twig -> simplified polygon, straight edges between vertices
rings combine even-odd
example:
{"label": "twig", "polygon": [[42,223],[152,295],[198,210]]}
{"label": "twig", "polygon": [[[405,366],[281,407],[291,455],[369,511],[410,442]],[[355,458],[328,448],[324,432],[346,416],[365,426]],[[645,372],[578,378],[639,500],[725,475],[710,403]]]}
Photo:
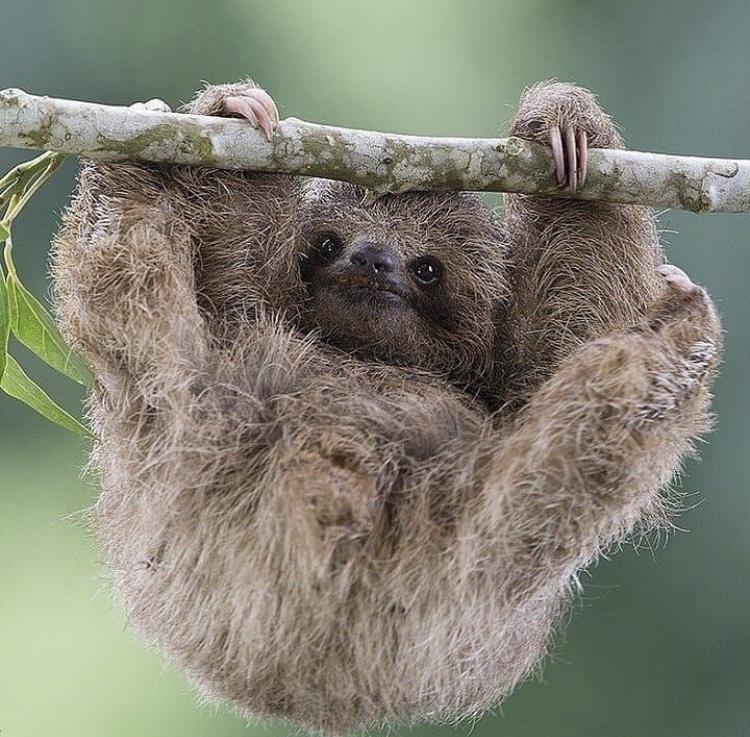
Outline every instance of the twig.
{"label": "twig", "polygon": [[[271,144],[243,121],[110,106],[30,95],[18,89],[0,91],[0,146],[50,150],[94,159],[114,161],[127,159],[306,175],[344,180],[364,186],[375,196],[418,189],[445,190],[501,191],[538,195],[565,196],[554,183],[552,158],[544,147],[515,138],[499,139],[431,138],[390,134],[325,126],[290,118],[283,120]],[[750,212],[750,161],[677,156],[622,150],[591,150],[586,184],[576,197],[698,212]]]}

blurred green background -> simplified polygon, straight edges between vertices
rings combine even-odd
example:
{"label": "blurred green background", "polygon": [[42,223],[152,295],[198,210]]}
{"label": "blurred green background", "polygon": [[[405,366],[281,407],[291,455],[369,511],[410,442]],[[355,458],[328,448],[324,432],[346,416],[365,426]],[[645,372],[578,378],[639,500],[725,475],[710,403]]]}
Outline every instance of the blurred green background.
{"label": "blurred green background", "polygon": [[[329,123],[416,133],[473,136],[499,136],[525,84],[555,76],[591,87],[622,126],[629,145],[635,149],[750,158],[750,4],[745,0],[596,2],[592,0],[319,0],[315,2],[244,0],[128,0],[0,0],[0,87],[16,86],[35,93],[121,104],[157,96],[173,104],[187,100],[203,81],[230,81],[251,74],[273,93],[283,114]],[[415,735],[571,735],[717,737],[750,735],[750,383],[746,367],[750,358],[749,215],[694,216],[671,211],[660,216],[669,257],[714,294],[724,316],[727,338],[725,365],[717,389],[718,428],[683,478],[689,506],[677,522],[685,530],[639,553],[628,548],[583,577],[584,590],[539,682],[526,683],[497,713],[473,725],[416,728]],[[221,709],[197,705],[186,681],[130,637],[118,607],[111,603],[95,547],[74,515],[92,502],[94,490],[78,479],[86,448],[4,396],[0,403],[0,725],[4,737],[166,736],[295,734],[292,728],[249,726]],[[75,167],[72,161],[38,197],[15,228],[17,259],[25,281],[39,294],[47,294],[46,248],[72,185]],[[37,368],[34,374],[77,411],[82,397]],[[28,152],[0,151],[0,171],[29,156]]]}

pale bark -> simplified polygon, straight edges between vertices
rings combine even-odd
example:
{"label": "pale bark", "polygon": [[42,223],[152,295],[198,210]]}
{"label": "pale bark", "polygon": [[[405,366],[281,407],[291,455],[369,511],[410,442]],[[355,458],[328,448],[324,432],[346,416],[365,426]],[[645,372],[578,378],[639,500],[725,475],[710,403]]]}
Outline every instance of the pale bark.
{"label": "pale bark", "polygon": [[[512,192],[539,195],[568,196],[554,184],[552,159],[546,148],[517,139],[428,138],[324,126],[290,118],[282,121],[272,143],[243,121],[153,111],[34,96],[15,89],[0,91],[0,146],[50,150],[98,160],[137,160],[286,173],[343,180],[364,186],[375,196],[412,190],[459,190]],[[629,151],[591,150],[586,184],[576,197],[698,212],[750,212],[750,161],[676,156]]]}

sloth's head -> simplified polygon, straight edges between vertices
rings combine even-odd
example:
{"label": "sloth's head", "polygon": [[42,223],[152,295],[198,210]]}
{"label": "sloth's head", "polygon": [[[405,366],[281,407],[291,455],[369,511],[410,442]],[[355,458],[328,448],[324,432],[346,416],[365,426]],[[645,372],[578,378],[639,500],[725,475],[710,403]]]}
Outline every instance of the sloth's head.
{"label": "sloth's head", "polygon": [[490,367],[498,326],[508,294],[506,252],[495,216],[470,195],[417,193],[384,197],[366,206],[362,190],[344,184],[316,183],[305,195],[302,212],[300,266],[307,293],[302,315],[305,328],[319,330],[327,342],[356,355],[397,365],[408,365],[455,378],[482,376]]}

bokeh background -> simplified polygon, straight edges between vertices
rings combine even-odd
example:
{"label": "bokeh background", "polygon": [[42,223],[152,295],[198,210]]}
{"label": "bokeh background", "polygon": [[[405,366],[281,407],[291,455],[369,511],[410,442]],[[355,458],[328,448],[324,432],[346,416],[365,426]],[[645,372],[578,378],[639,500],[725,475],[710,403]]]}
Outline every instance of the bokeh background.
{"label": "bokeh background", "polygon": [[[161,0],[0,0],[0,87],[17,86],[34,93],[120,104],[159,96],[173,104],[189,99],[203,81],[230,81],[251,74],[274,94],[283,114],[331,124],[438,135],[499,136],[524,85],[550,77],[576,81],[595,90],[622,127],[629,145],[637,149],[750,158],[750,4],[745,0],[632,0],[625,2],[582,0],[274,0]],[[728,337],[725,364],[717,388],[718,427],[682,479],[689,507],[677,522],[684,530],[637,552],[627,548],[583,577],[584,590],[540,680],[523,685],[496,713],[475,724],[416,727],[414,735],[556,735],[731,737],[750,734],[750,381],[746,368],[750,354],[750,216],[666,213],[660,218],[669,257],[710,290],[723,312]],[[95,491],[78,478],[86,457],[85,446],[4,396],[0,401],[0,730],[5,737],[238,736],[295,734],[291,727],[248,725],[221,709],[198,705],[186,681],[128,634],[121,612],[111,602],[97,552],[75,514],[90,504]],[[71,162],[37,198],[15,229],[17,260],[24,279],[40,295],[47,294],[46,248],[73,183],[75,163]],[[78,413],[82,398],[54,377],[35,368],[31,372]],[[1,171],[30,154],[0,151]]]}

